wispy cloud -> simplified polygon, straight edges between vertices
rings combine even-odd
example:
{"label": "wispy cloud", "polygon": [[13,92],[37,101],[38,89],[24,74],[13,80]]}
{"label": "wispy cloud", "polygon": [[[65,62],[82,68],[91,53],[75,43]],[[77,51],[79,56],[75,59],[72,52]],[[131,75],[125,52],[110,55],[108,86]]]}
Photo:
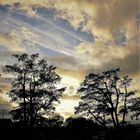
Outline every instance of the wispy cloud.
{"label": "wispy cloud", "polygon": [[[53,50],[58,52],[63,53],[67,55],[73,55],[74,57],[74,51],[72,51],[71,47],[73,47],[70,41],[69,41],[65,38],[67,35],[67,38],[71,37],[71,39],[74,39],[80,42],[85,42],[87,41],[79,37],[71,32],[67,30],[65,30],[54,24],[51,21],[47,20],[44,21],[44,19],[36,17],[37,18],[31,18],[26,15],[26,14],[21,12],[19,15],[14,13],[11,13],[11,15],[7,15],[9,14],[3,16],[4,20],[4,22],[6,22],[10,24],[10,26],[13,25],[14,31],[15,31],[18,37],[15,38],[19,40],[17,41],[20,41],[20,39],[25,40],[27,40],[36,44],[40,44],[39,45]],[[25,30],[24,35],[23,32],[16,31],[15,30],[18,30],[22,26],[29,30],[28,32],[26,31]],[[40,25],[34,26],[34,23],[32,22],[37,22],[41,24],[43,26],[42,29]],[[39,37],[34,38],[36,39],[31,38],[31,32]],[[20,20],[22,19],[18,17],[21,16],[22,16],[23,20]],[[19,46],[22,46],[18,44],[16,44]],[[30,35],[29,33],[30,30]],[[12,32],[13,34],[13,31]],[[66,35],[63,35],[64,34]]]}

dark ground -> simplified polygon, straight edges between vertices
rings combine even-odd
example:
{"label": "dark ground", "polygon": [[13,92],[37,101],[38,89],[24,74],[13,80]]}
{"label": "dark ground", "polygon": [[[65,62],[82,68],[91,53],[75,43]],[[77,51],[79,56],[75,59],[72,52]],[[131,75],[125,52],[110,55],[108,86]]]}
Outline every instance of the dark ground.
{"label": "dark ground", "polygon": [[121,140],[139,140],[140,138],[140,133],[136,132],[137,130],[133,128],[134,129],[124,129],[118,130],[110,129],[102,130],[97,132],[94,130],[86,130],[82,129],[76,130],[78,129],[60,128],[22,128],[1,128],[0,133],[1,136],[0,137],[1,140],[11,139],[18,140],[29,140],[27,139],[34,140],[112,140],[116,139]]}
{"label": "dark ground", "polygon": [[12,140],[55,140],[116,140],[140,140],[140,125],[129,125],[124,128],[112,129],[114,128],[105,128],[95,125],[95,126],[91,128],[87,127],[73,126],[75,127],[63,127],[45,128],[24,128],[20,126],[10,126],[10,121],[4,121],[6,122],[0,121],[0,140],[7,140],[5,139]]}

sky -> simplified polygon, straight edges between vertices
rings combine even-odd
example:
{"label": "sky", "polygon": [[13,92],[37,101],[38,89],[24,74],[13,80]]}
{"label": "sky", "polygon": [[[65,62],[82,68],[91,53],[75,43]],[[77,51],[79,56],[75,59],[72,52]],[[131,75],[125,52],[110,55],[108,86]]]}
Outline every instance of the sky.
{"label": "sky", "polygon": [[[67,88],[61,99],[61,103],[56,108],[56,112],[66,117],[74,115],[74,107],[78,105],[79,97],[76,93],[78,87],[86,75],[92,72],[100,72],[114,68],[120,67],[122,75],[128,75],[133,78],[133,88],[137,90],[140,94],[140,90],[139,83],[140,85],[139,52],[140,54],[139,45],[139,29],[140,21],[139,0],[27,0],[0,0],[0,66],[2,67],[11,62],[11,54],[16,53],[39,53],[41,57],[45,57],[50,64],[57,66],[57,73],[62,77],[61,86],[65,87],[66,85]],[[8,105],[11,107],[9,100],[5,93],[10,90],[10,86],[4,78],[4,74],[0,68],[0,107],[3,105]]]}

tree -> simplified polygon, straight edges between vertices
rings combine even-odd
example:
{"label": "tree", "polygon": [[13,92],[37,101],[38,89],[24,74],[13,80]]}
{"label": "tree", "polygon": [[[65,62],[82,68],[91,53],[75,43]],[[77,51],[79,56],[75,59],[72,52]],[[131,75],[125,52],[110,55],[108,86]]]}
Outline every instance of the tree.
{"label": "tree", "polygon": [[40,116],[35,120],[37,120],[35,124],[36,127],[40,127],[44,128],[42,127],[47,128],[59,128],[63,126],[64,118],[62,116],[56,115],[58,116],[50,116],[48,117]]}
{"label": "tree", "polygon": [[92,129],[92,131],[95,126],[97,127],[97,125],[90,119],[86,119],[82,117],[75,118],[69,117],[68,119],[67,117],[65,124],[67,128],[75,129],[79,129],[77,130],[82,129]]}
{"label": "tree", "polygon": [[136,91],[131,91],[129,87],[132,80],[128,76],[122,77],[120,75],[120,69],[118,68],[114,69],[103,72],[98,74],[92,73],[85,77],[85,79],[81,84],[79,89],[78,90],[78,94],[79,94],[81,98],[81,102],[79,102],[79,106],[74,108],[76,109],[75,113],[83,116],[87,116],[91,117],[100,124],[104,126],[105,126],[109,123],[111,123],[116,127],[121,126],[119,125],[124,125],[126,121],[126,116],[128,113],[129,108],[130,110],[130,103],[132,106],[132,98],[134,95]]}
{"label": "tree", "polygon": [[33,127],[37,118],[43,115],[48,115],[46,114],[55,111],[54,102],[59,102],[59,98],[65,89],[66,88],[62,88],[58,89],[56,86],[61,80],[60,76],[55,72],[56,67],[52,66],[54,65],[49,65],[45,59],[39,59],[39,54],[34,54],[30,55],[26,54],[22,54],[18,55],[19,54],[14,54],[13,56],[16,60],[14,64],[5,66],[4,71],[9,74],[11,80],[11,84],[12,88],[10,92],[7,93],[11,99],[12,102],[15,102],[19,105],[10,113],[12,113],[15,120],[22,121],[24,122],[24,126],[29,126]]}
{"label": "tree", "polygon": [[62,116],[58,115],[54,116],[53,116],[49,118],[48,119],[46,122],[47,127],[55,128],[59,128],[63,126],[64,118]]}
{"label": "tree", "polygon": [[134,117],[137,121],[139,119],[140,113],[140,97],[136,97],[138,98],[132,98],[129,102],[128,110],[132,113],[130,115],[132,120]]}

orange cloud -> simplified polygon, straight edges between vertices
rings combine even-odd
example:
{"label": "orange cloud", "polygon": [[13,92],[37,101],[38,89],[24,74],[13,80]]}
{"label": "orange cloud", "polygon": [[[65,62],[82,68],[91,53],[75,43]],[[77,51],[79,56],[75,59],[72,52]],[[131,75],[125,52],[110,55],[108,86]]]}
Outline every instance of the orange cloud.
{"label": "orange cloud", "polygon": [[10,106],[11,106],[9,102],[9,100],[7,96],[6,97],[6,92],[10,90],[11,87],[9,83],[5,80],[5,78],[1,76],[1,73],[0,76],[0,104],[4,104]]}
{"label": "orange cloud", "polygon": [[84,69],[78,70],[79,69],[75,70],[77,69],[73,70],[75,69],[68,69],[58,68],[57,71],[60,75],[65,76],[69,76],[70,77],[79,79],[80,81],[83,80],[85,73],[84,74]]}
{"label": "orange cloud", "polygon": [[23,52],[26,50],[24,49],[18,46],[20,46],[20,40],[16,40],[10,35],[5,34],[1,33],[0,34],[0,44],[5,47],[6,47],[11,51],[16,52],[14,51],[19,52]]}

